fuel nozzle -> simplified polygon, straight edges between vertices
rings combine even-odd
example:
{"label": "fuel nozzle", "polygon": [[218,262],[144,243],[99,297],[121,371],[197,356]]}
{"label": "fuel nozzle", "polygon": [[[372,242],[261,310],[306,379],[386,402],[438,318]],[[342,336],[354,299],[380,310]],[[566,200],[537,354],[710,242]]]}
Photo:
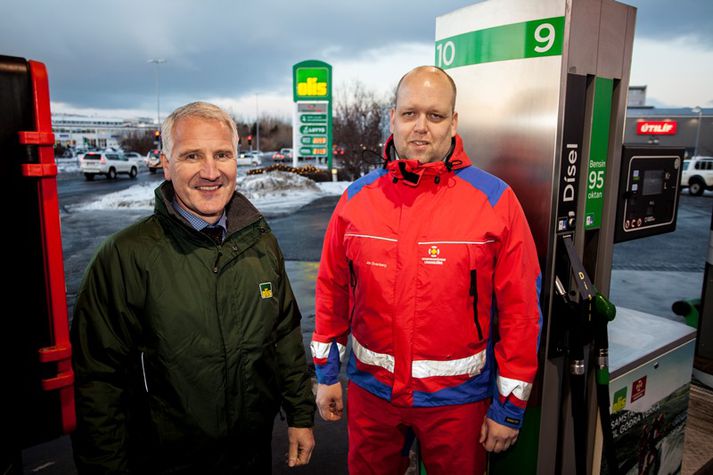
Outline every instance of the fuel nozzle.
{"label": "fuel nozzle", "polygon": [[608,346],[607,323],[613,321],[616,315],[616,307],[604,295],[597,291],[592,306],[592,319],[595,329],[595,333],[596,347],[598,347],[598,352],[596,378],[598,383],[604,385],[609,385],[608,356]]}
{"label": "fuel nozzle", "polygon": [[605,321],[609,322],[613,321],[616,315],[616,306],[607,299],[604,295],[597,291],[597,292],[594,298],[593,311],[594,316],[605,319]]}

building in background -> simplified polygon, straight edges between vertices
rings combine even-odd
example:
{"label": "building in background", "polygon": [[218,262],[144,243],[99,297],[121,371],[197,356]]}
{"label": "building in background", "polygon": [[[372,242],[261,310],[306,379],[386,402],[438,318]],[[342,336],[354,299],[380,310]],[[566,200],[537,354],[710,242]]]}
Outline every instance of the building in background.
{"label": "building in background", "polygon": [[121,139],[132,133],[151,131],[156,127],[150,118],[126,119],[95,117],[61,114],[52,115],[52,125],[56,144],[66,148],[79,149],[92,149],[119,148]]}
{"label": "building in background", "polygon": [[646,86],[630,86],[627,101],[627,110],[624,140],[624,144],[639,144],[684,147],[689,157],[694,155],[713,156],[713,108],[690,107],[680,108],[657,108],[646,105]]}

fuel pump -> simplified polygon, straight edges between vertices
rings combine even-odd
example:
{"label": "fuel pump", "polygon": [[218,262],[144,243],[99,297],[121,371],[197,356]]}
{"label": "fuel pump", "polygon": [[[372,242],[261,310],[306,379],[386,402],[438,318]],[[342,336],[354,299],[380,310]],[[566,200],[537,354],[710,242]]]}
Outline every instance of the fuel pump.
{"label": "fuel pump", "polygon": [[[634,393],[629,383],[624,401],[611,383],[637,371],[621,352],[634,321],[657,327],[636,312],[615,308],[608,300],[614,242],[674,230],[681,159],[677,150],[629,148],[622,144],[634,32],[636,8],[611,0],[488,0],[436,18],[435,65],[444,68],[456,83],[458,94],[459,129],[466,150],[475,165],[505,180],[514,190],[522,204],[536,242],[542,273],[541,303],[544,320],[539,357],[540,368],[516,446],[504,454],[491,456],[489,473],[589,474],[601,472],[602,445],[609,474],[630,463],[616,446],[621,439],[621,426],[636,427],[634,418],[624,421],[654,391]],[[667,328],[664,332],[684,339],[673,343],[687,345],[688,330]],[[609,376],[608,363],[616,370]]]}
{"label": "fuel pump", "polygon": [[53,150],[54,139],[51,123],[48,77],[44,64],[15,57],[0,56],[0,151],[0,175],[3,185],[0,189],[0,200],[3,204],[3,279],[4,305],[0,343],[0,371],[2,375],[3,403],[0,407],[0,472],[4,474],[22,474],[21,449],[53,439],[74,429],[75,421],[72,372],[56,178],[57,172]]}

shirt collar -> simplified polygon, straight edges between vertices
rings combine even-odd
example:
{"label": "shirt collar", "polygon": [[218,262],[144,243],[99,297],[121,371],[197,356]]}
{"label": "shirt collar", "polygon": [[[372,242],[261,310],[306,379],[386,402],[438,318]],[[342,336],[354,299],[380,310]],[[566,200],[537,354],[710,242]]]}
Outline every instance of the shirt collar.
{"label": "shirt collar", "polygon": [[227,232],[227,217],[224,209],[220,218],[216,223],[212,224],[194,215],[181,207],[176,198],[175,197],[172,203],[175,210],[183,217],[184,217],[195,230],[200,231],[207,227],[217,227],[219,226],[223,229],[224,233]]}

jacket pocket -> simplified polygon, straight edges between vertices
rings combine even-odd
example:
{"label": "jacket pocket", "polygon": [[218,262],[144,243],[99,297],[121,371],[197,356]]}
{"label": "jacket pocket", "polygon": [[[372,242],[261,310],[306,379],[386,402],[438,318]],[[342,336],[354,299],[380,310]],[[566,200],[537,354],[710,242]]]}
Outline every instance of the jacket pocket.
{"label": "jacket pocket", "polygon": [[470,296],[472,297],[473,305],[473,317],[474,321],[478,334],[479,340],[483,340],[483,334],[481,326],[479,321],[478,310],[478,299],[477,272],[475,268],[470,271]]}

